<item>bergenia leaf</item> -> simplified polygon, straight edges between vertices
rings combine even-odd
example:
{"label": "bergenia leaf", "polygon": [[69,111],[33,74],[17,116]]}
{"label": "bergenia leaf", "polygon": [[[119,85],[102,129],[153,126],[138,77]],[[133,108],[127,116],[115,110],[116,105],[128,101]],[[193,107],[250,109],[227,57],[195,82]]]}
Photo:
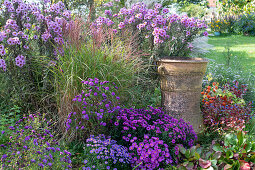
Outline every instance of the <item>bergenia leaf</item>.
{"label": "bergenia leaf", "polygon": [[241,160],[237,163],[239,163],[240,169],[241,170],[250,170],[251,168],[249,163],[243,160]]}
{"label": "bergenia leaf", "polygon": [[213,159],[217,159],[216,160],[220,158],[222,154],[222,152],[218,151],[214,153],[213,158]]}
{"label": "bergenia leaf", "polygon": [[213,150],[216,151],[222,152],[223,150],[223,149],[219,144],[215,144],[213,147]]}
{"label": "bergenia leaf", "polygon": [[183,146],[179,145],[180,152],[183,154],[187,153],[186,152],[186,150]]}
{"label": "bergenia leaf", "polygon": [[211,161],[207,160],[207,161],[200,158],[199,161],[199,165],[203,168],[205,169],[210,167],[212,165]]}
{"label": "bergenia leaf", "polygon": [[233,166],[228,164],[224,166],[224,170],[230,170],[232,167]]}

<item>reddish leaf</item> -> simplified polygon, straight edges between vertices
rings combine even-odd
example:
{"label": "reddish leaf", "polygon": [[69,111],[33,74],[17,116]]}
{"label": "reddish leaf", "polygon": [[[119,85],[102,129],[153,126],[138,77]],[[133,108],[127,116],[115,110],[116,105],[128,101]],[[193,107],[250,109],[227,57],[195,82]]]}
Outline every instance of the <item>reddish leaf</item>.
{"label": "reddish leaf", "polygon": [[200,158],[199,160],[199,164],[202,168],[206,169],[210,167],[211,166],[211,162],[208,160],[206,161]]}

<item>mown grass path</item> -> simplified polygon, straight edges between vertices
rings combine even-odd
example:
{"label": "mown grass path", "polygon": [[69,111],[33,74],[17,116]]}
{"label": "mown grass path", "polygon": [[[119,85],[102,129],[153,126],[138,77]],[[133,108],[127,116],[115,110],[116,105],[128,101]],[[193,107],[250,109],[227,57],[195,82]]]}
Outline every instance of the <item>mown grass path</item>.
{"label": "mown grass path", "polygon": [[[231,63],[236,61],[232,61],[234,60],[238,60],[239,61],[242,68],[236,68],[239,69],[243,69],[241,70],[250,74],[252,73],[255,74],[255,37],[246,36],[238,35],[228,35],[226,36],[211,36],[209,39],[208,43],[214,46],[214,47],[211,53],[206,56],[207,58],[215,60],[216,63],[221,64],[227,64],[227,56],[230,56],[230,66],[231,68]],[[236,58],[233,57],[236,56]]]}

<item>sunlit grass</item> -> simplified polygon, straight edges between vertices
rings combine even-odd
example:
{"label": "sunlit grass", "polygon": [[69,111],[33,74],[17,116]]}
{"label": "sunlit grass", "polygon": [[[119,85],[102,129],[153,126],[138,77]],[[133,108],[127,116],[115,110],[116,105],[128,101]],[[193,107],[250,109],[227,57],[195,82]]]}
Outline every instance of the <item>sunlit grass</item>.
{"label": "sunlit grass", "polygon": [[221,64],[226,64],[227,62],[227,56],[230,56],[230,62],[229,66],[231,67],[231,63],[234,62],[234,56],[237,56],[237,58],[240,63],[241,68],[237,68],[235,69],[240,69],[248,74],[253,73],[254,75],[255,71],[255,37],[246,36],[238,35],[232,35],[228,36],[222,36],[216,37],[218,36],[210,37],[209,40],[209,44],[213,45],[214,47],[211,53],[206,56],[206,57],[210,59],[215,60],[216,63]]}

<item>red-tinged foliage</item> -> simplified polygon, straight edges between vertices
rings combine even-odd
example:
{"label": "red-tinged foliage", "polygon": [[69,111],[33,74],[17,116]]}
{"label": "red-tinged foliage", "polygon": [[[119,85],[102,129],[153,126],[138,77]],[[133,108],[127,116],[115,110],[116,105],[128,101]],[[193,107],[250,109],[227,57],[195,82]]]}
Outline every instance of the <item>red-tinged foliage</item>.
{"label": "red-tinged foliage", "polygon": [[206,87],[201,94],[203,95],[201,109],[203,114],[204,120],[204,124],[211,129],[215,130],[220,128],[223,130],[242,130],[245,126],[245,122],[249,120],[252,112],[251,107],[251,103],[245,103],[243,99],[244,94],[247,92],[247,85],[240,85],[236,80],[232,86],[227,84],[222,87],[218,87],[218,83],[214,82],[211,86]]}

